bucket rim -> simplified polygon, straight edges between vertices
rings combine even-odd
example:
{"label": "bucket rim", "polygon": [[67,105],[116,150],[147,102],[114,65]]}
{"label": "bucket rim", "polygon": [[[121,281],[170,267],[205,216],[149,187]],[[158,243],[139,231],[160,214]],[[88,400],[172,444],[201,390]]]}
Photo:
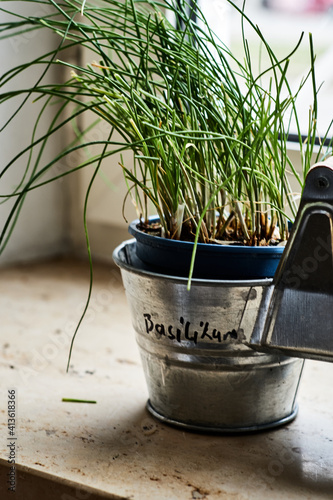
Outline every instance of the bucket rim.
{"label": "bucket rim", "polygon": [[[153,279],[162,279],[187,285],[188,281],[188,277],[176,276],[178,275],[165,274],[151,270],[148,265],[144,263],[137,257],[135,252],[136,242],[135,238],[132,238],[123,242],[114,249],[112,257],[116,265],[121,269],[134,274]],[[236,280],[205,279],[201,278],[192,278],[191,281],[192,286],[220,286],[241,287],[268,286],[272,284],[273,278],[263,278]],[[126,255],[127,261],[121,255],[121,254]],[[130,259],[133,262],[129,262]]]}

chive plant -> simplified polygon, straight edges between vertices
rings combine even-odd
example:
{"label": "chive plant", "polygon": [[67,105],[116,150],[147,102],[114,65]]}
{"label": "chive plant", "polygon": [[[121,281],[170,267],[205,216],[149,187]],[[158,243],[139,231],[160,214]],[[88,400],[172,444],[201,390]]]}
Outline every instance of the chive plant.
{"label": "chive plant", "polygon": [[[42,102],[41,111],[32,130],[32,141],[6,165],[2,166],[1,177],[29,154],[19,183],[11,193],[1,193],[2,201],[14,198],[14,204],[1,235],[2,250],[14,226],[27,193],[59,177],[84,168],[91,170],[91,182],[87,191],[85,212],[91,186],[104,159],[130,149],[133,153],[133,162],[126,164],[122,161],[116,166],[123,170],[128,189],[128,197],[133,197],[143,227],[148,228],[150,211],[159,215],[161,237],[210,243],[233,242],[245,245],[267,245],[287,238],[287,221],[296,214],[297,205],[289,183],[290,175],[298,181],[300,191],[316,150],[317,159],[330,154],[331,144],[323,147],[328,134],[315,148],[317,130],[317,91],[315,76],[315,57],[311,35],[309,39],[310,66],[297,91],[292,92],[288,79],[289,67],[301,43],[303,34],[293,50],[282,59],[277,57],[259,29],[246,14],[245,3],[240,7],[228,0],[231,7],[237,11],[242,26],[243,58],[236,58],[228,47],[211,30],[196,1],[177,0],[98,0],[88,3],[81,0],[34,0],[33,5],[52,6],[46,15],[28,17],[19,13],[19,2],[13,0],[0,5],[0,10],[9,20],[0,24],[0,40],[44,29],[56,35],[59,41],[56,49],[10,70],[1,76],[0,103],[21,99],[3,129],[24,109],[24,104],[32,100]],[[35,67],[38,74],[45,75],[54,65],[66,67],[72,73],[69,81],[46,83],[41,76],[31,88],[17,87],[17,81],[24,82],[25,72]],[[297,98],[308,78],[312,82],[313,104],[309,112],[308,135],[304,140],[297,114]],[[71,126],[76,133],[75,141],[67,144],[51,162],[43,164],[43,155],[46,145],[59,130]],[[255,74],[245,33],[247,28],[254,31],[268,57],[269,65]],[[297,173],[288,155],[287,144],[291,121],[296,123],[303,173]],[[86,151],[88,147],[95,152],[60,174],[54,169],[57,162],[78,151]],[[66,61],[66,53],[75,47],[88,51],[90,61],[87,65]],[[44,111],[55,103],[54,117],[48,128],[38,135],[38,123]],[[89,140],[89,131],[102,120],[109,132],[104,140],[97,141]],[[83,130],[80,117],[84,113],[93,116],[95,121]],[[177,20],[175,26],[168,20],[167,11],[172,12]]]}

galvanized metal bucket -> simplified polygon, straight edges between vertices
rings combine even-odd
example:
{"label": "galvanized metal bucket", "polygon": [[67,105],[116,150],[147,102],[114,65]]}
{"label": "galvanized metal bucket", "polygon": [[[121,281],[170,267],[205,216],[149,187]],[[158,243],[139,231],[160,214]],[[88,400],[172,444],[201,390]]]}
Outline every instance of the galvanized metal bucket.
{"label": "galvanized metal bucket", "polygon": [[271,279],[239,281],[217,281],[193,280],[191,290],[187,291],[187,279],[153,273],[136,257],[134,240],[122,244],[114,252],[114,260],[120,268],[140,351],[149,393],[148,409],[156,417],[165,422],[193,430],[217,432],[246,432],[275,427],[291,421],[297,414],[296,397],[304,361],[286,356],[272,355],[256,352],[242,343],[247,329],[251,331],[257,318],[263,289],[271,284]]}

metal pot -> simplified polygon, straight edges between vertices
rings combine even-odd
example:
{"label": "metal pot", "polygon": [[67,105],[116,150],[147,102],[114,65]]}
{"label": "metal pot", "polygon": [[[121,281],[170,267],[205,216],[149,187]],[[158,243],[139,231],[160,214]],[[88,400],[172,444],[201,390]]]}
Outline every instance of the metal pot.
{"label": "metal pot", "polygon": [[292,420],[297,414],[296,396],[303,366],[303,360],[280,355],[273,355],[256,352],[242,343],[248,331],[253,329],[258,313],[264,288],[271,284],[271,279],[236,281],[193,280],[190,291],[187,290],[187,279],[153,272],[136,257],[134,240],[122,244],[114,252],[114,261],[120,267],[143,365],[149,393],[148,409],[156,417],[163,421],[189,429],[216,432],[231,432],[254,431],[278,426]]}

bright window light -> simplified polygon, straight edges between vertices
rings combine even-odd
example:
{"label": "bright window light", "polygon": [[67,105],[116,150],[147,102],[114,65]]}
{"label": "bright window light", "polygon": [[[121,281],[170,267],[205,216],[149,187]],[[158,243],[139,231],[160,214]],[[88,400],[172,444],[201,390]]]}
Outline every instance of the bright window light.
{"label": "bright window light", "polygon": [[[296,45],[303,31],[304,33],[301,45],[292,59],[289,71],[289,81],[297,88],[301,79],[306,73],[310,66],[309,43],[309,33],[312,33],[316,58],[315,64],[317,87],[320,88],[318,96],[319,107],[318,112],[318,134],[323,137],[333,117],[333,0],[246,0],[245,11],[252,21],[259,26],[264,36],[278,57],[285,58]],[[243,57],[242,39],[239,13],[229,6],[227,0],[201,0],[201,7],[205,14],[210,19],[212,28],[222,40],[226,41],[233,53]],[[255,32],[247,27],[246,34],[251,53],[253,68],[257,65],[258,71],[265,63],[265,53]],[[300,94],[297,105],[299,117],[306,128],[308,121],[309,107],[313,100],[310,80]],[[244,0],[235,0],[234,4],[241,8]]]}

